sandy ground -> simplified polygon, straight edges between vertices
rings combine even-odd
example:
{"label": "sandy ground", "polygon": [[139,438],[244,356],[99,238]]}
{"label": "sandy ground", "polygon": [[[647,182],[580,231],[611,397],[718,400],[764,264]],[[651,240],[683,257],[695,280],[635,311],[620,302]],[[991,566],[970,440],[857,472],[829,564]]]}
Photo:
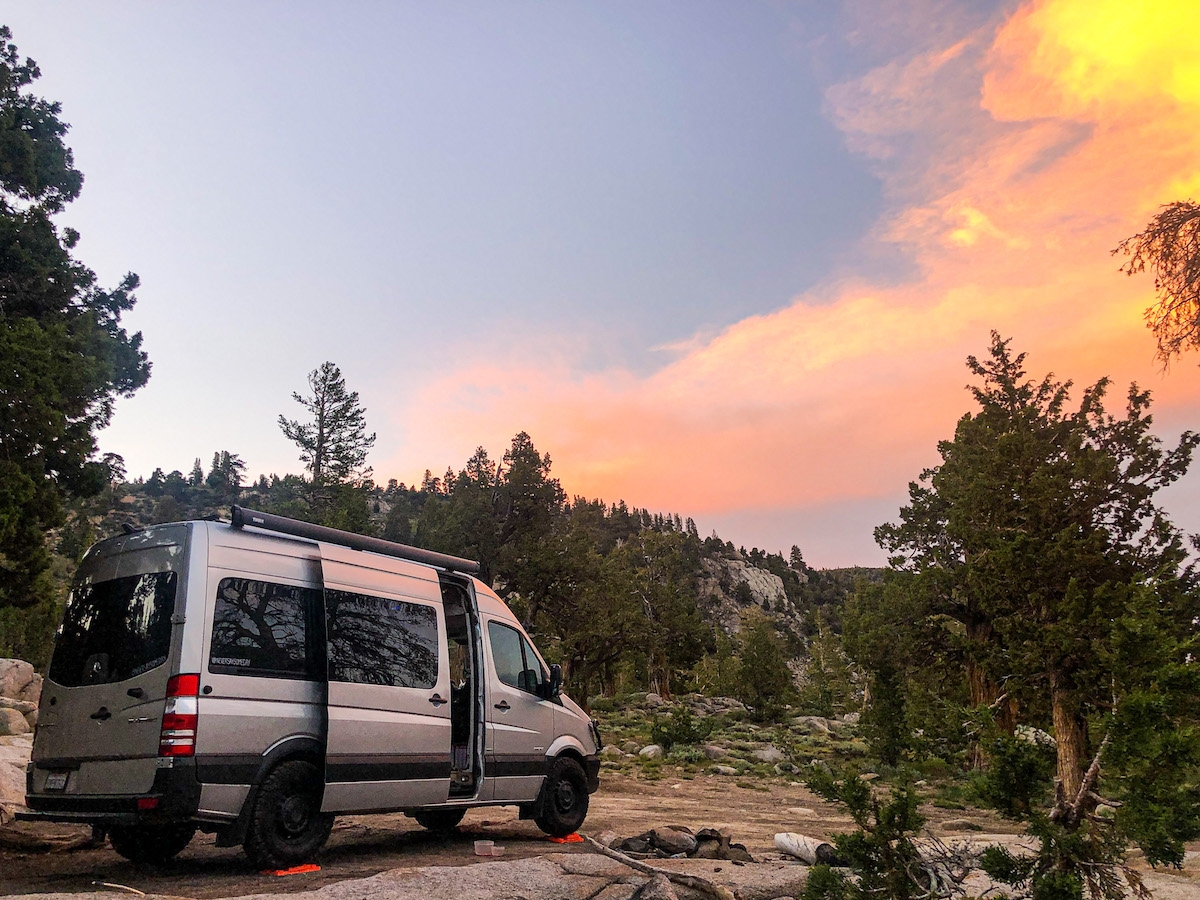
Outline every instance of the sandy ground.
{"label": "sandy ground", "polygon": [[[47,846],[88,832],[69,826],[14,824],[0,831],[0,895],[94,892],[96,881],[124,885],[148,893],[205,900],[250,894],[307,891],[404,867],[477,865],[483,861],[473,855],[473,840],[486,838],[503,847],[508,860],[556,853],[587,853],[585,846],[549,844],[533,823],[518,821],[515,808],[471,810],[455,834],[444,838],[432,835],[401,814],[339,818],[328,845],[318,859],[320,872],[280,878],[255,871],[238,848],[215,848],[212,836],[199,835],[171,866],[138,869],[106,846],[48,851]],[[764,785],[766,791],[737,786],[732,778],[716,776],[648,781],[628,776],[605,775],[601,791],[593,796],[584,832],[594,835],[608,829],[625,838],[659,825],[718,826],[726,829],[759,860],[779,859],[772,840],[776,832],[792,830],[820,837],[848,828],[850,820],[802,786],[779,781]],[[1019,840],[1013,824],[985,813],[924,808],[932,832],[947,841]],[[1193,852],[1181,873],[1149,873],[1148,881],[1160,900],[1200,898],[1200,852]]]}

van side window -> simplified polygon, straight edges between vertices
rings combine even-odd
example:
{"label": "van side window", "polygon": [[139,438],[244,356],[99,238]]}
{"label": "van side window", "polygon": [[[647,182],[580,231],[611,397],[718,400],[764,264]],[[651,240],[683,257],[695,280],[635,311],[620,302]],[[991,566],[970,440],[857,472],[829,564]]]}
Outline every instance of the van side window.
{"label": "van side window", "polygon": [[522,636],[521,640],[525,663],[525,683],[517,685],[524,690],[536,692],[538,687],[549,680],[548,674],[543,668],[529,641]]}
{"label": "van side window", "polygon": [[494,667],[501,682],[512,687],[532,693],[536,693],[538,685],[546,679],[539,662],[527,640],[515,629],[497,622],[488,622],[488,629]]}
{"label": "van side window", "polygon": [[331,589],[325,591],[327,617],[329,658],[329,680],[334,681],[414,688],[434,688],[438,679],[439,641],[436,612],[432,606]]}
{"label": "van side window", "polygon": [[306,639],[308,622],[319,607],[320,592],[314,589],[270,583],[243,578],[224,578],[219,583],[215,605],[209,663],[210,672],[223,674],[303,678],[315,673],[309,662],[311,655]]}

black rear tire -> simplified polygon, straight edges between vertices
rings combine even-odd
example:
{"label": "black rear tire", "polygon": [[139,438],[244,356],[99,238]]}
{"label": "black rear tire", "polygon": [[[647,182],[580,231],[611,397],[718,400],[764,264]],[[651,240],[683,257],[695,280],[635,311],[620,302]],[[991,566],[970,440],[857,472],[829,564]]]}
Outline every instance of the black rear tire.
{"label": "black rear tire", "polygon": [[572,757],[558,757],[552,763],[538,799],[535,822],[542,831],[553,837],[565,837],[577,831],[583,823],[588,811],[589,797],[586,775],[581,765]]}
{"label": "black rear tire", "polygon": [[279,869],[291,867],[310,860],[326,842],[332,829],[334,816],[320,812],[323,789],[323,775],[314,764],[300,760],[292,760],[281,764],[270,773],[260,788],[251,816],[243,847],[250,860],[262,868]]}
{"label": "black rear tire", "polygon": [[194,823],[173,823],[175,824],[112,826],[108,829],[108,836],[114,850],[121,856],[138,865],[160,865],[169,862],[188,845],[198,828]]}
{"label": "black rear tire", "polygon": [[460,823],[465,814],[466,809],[431,809],[418,811],[413,814],[414,819],[424,828],[435,833],[449,833]]}

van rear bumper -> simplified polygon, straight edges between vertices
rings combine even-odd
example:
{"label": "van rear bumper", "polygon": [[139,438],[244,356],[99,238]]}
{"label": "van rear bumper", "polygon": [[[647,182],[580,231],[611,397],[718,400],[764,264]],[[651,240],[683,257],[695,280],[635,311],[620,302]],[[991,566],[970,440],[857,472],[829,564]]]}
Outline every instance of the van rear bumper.
{"label": "van rear bumper", "polygon": [[[157,769],[150,792],[136,795],[76,795],[29,791],[31,784],[27,783],[26,804],[30,811],[18,814],[18,818],[27,820],[106,823],[125,823],[186,820],[194,818],[199,808],[201,785],[197,779],[194,759],[175,759],[173,767]],[[145,802],[151,799],[159,801],[153,808],[144,808]]]}

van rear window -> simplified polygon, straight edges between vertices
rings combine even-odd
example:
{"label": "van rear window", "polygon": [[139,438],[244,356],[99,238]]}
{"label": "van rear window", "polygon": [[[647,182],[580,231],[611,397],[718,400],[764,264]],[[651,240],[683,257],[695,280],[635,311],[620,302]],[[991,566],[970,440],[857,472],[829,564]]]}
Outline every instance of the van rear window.
{"label": "van rear window", "polygon": [[169,653],[177,580],[176,572],[159,572],[124,577],[105,581],[80,583],[72,590],[48,674],[55,683],[68,687],[124,681],[164,664]]}
{"label": "van rear window", "polygon": [[243,578],[223,578],[219,584],[215,603],[208,669],[213,673],[273,677],[305,678],[317,673],[314,649],[310,646],[311,622],[320,609],[320,590],[272,583]]}

